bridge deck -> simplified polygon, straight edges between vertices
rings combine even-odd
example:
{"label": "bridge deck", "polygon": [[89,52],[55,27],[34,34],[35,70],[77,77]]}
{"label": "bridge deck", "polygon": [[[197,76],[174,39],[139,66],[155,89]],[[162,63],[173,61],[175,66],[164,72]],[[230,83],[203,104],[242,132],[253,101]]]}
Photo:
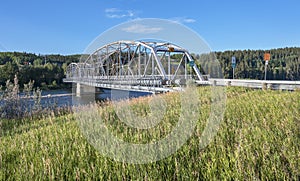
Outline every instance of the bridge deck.
{"label": "bridge deck", "polygon": [[[163,85],[163,81],[158,77],[153,79],[147,78],[132,79],[123,77],[118,79],[108,78],[102,78],[96,77],[94,78],[68,78],[64,79],[64,82],[73,83],[77,83],[94,87],[104,88],[125,90],[132,91],[139,91],[155,93],[167,92],[171,92],[183,90],[181,86],[176,87],[166,86],[168,85]],[[263,89],[263,88],[275,90],[300,90],[300,81],[270,81],[256,80],[234,79],[210,79],[207,81],[195,81],[199,85],[203,85],[226,86],[235,86],[255,88]]]}
{"label": "bridge deck", "polygon": [[119,79],[121,80],[113,79],[98,79],[78,78],[79,79],[73,78],[67,78],[63,80],[63,81],[67,83],[78,83],[82,85],[85,85],[95,87],[113,89],[123,90],[134,91],[138,91],[154,93],[171,92],[177,91],[182,89],[180,87],[176,87],[162,86],[162,81],[159,79]]}

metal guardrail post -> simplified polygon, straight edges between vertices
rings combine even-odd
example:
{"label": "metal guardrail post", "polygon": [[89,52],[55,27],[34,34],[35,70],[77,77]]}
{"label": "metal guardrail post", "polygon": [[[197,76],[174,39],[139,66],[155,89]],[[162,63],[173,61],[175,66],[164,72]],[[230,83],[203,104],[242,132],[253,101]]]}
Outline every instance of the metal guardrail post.
{"label": "metal guardrail post", "polygon": [[262,84],[262,90],[267,90],[267,84],[268,83],[264,82]]}
{"label": "metal guardrail post", "polygon": [[227,85],[228,87],[231,86],[231,81],[227,81]]}

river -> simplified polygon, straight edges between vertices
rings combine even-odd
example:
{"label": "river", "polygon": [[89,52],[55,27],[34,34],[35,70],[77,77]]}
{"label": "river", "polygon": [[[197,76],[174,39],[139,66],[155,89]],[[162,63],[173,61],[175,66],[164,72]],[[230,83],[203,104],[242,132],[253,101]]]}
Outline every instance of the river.
{"label": "river", "polygon": [[[71,89],[64,89],[62,90],[42,90],[41,95],[40,105],[44,108],[59,107],[67,107],[75,105],[82,105],[87,104],[91,102],[99,101],[116,100],[132,98],[137,97],[150,95],[150,93],[143,92],[125,91],[118,90],[102,89],[98,92],[96,93],[84,94],[79,97],[73,96],[75,94],[73,94]],[[34,105],[34,99],[32,98],[21,98],[21,99],[26,101],[26,106],[24,103],[25,108],[30,110]],[[4,100],[0,100],[0,107],[5,102],[5,98]],[[24,93],[20,93],[20,97],[24,97]]]}
{"label": "river", "polygon": [[82,95],[80,98],[73,96],[71,88],[70,90],[43,90],[42,93],[41,104],[43,107],[47,107],[49,105],[54,104],[58,106],[58,107],[69,106],[88,103],[95,100],[98,101],[114,100],[125,99],[143,96],[151,95],[151,93],[143,92],[126,91],[118,90],[105,89],[101,89],[101,92],[95,93],[95,95]]}

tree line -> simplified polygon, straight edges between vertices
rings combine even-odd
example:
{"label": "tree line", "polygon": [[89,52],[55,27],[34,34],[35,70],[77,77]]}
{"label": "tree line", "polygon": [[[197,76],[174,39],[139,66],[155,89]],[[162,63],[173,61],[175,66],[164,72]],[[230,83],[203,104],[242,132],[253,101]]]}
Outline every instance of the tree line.
{"label": "tree line", "polygon": [[264,53],[271,53],[271,58],[268,64],[267,69],[267,80],[300,80],[300,48],[293,47],[291,48],[283,48],[268,50],[243,50],[219,52],[215,52],[215,54],[220,63],[224,77],[227,78],[233,78],[232,72],[231,61],[233,56],[237,57],[236,58],[235,78],[242,79],[250,79],[263,80],[264,78],[265,68]]}
{"label": "tree line", "polygon": [[[214,55],[193,55],[197,60],[202,58],[211,60],[216,58],[220,64],[221,70],[217,70],[223,73],[224,78],[231,78],[233,77],[232,73],[231,60],[233,56],[236,57],[235,79],[255,79],[260,80],[264,79],[265,68],[264,70],[264,53],[271,53],[271,59],[268,64],[267,75],[267,80],[300,80],[300,48],[294,47],[284,48],[266,50],[238,50],[219,52],[214,52]],[[79,62],[81,55],[44,55],[21,52],[0,52],[0,85],[5,86],[7,80],[13,81],[15,74],[18,77],[20,85],[25,84],[34,79],[34,87],[39,87],[43,89],[51,89],[64,87],[65,85],[62,80],[65,76],[67,66],[72,62]],[[204,65],[206,70],[210,71],[211,62],[207,61]],[[213,71],[205,73],[209,74],[213,72]]]}
{"label": "tree line", "polygon": [[52,89],[61,88],[66,86],[62,81],[65,76],[66,69],[68,64],[72,62],[78,62],[80,58],[80,55],[70,55],[66,56],[60,55],[38,55],[30,53],[12,52],[0,52],[0,85],[5,86],[7,80],[13,81],[16,74],[20,82],[19,83],[21,86],[33,80],[34,82],[34,87],[39,87],[43,89]]}

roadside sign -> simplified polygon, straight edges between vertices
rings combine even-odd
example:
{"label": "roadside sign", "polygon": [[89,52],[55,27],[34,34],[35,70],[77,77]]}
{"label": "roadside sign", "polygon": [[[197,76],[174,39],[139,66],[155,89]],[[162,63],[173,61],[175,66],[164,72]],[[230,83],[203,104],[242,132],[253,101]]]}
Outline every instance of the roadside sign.
{"label": "roadside sign", "polygon": [[270,53],[265,53],[264,55],[264,59],[265,61],[269,61],[270,59]]}
{"label": "roadside sign", "polygon": [[236,59],[233,55],[232,60],[232,68],[235,68],[236,66]]}
{"label": "roadside sign", "polygon": [[168,48],[169,52],[174,52],[174,47],[170,47]]}
{"label": "roadside sign", "polygon": [[232,58],[232,64],[235,64],[236,62],[236,57],[234,55]]}

